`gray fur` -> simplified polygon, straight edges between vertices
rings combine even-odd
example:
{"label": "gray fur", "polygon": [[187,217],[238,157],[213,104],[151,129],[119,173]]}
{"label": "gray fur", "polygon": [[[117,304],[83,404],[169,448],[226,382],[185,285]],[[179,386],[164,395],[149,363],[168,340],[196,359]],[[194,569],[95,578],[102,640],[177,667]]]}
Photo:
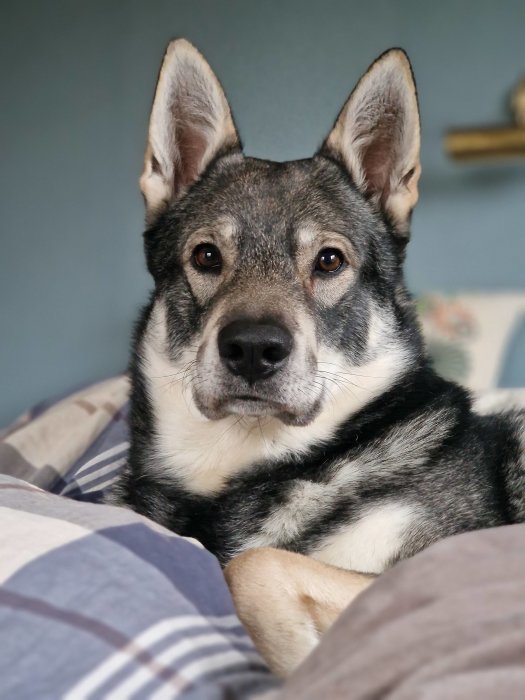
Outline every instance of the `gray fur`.
{"label": "gray fur", "polygon": [[[359,153],[344,154],[347,125],[323,146],[312,159],[277,164],[243,156],[237,142],[217,152],[185,194],[165,203],[145,233],[146,258],[156,289],[138,324],[131,368],[133,382],[130,461],[112,497],[184,535],[197,537],[224,562],[247,547],[270,545],[298,551],[341,566],[377,572],[442,537],[467,530],[521,521],[525,518],[524,413],[477,416],[466,391],[436,376],[429,364],[403,274],[407,227],[406,213],[415,200],[418,162],[397,182],[400,166],[409,167],[419,138],[403,135],[411,151],[391,157],[393,171],[380,176],[388,191],[371,193],[365,167],[377,167],[377,153],[362,158],[358,183],[351,168]],[[236,319],[278,322],[292,334],[295,345],[285,365],[270,378],[253,383],[231,373],[219,355],[217,339],[220,329]],[[370,69],[375,92],[380,95],[382,64],[400,60],[399,91],[406,103],[388,118],[404,120],[415,99],[406,59],[398,53],[381,59]],[[213,243],[221,251],[223,265],[215,274],[197,268],[191,253],[201,243]],[[328,276],[315,270],[316,254],[327,245],[344,253],[345,266]]]}

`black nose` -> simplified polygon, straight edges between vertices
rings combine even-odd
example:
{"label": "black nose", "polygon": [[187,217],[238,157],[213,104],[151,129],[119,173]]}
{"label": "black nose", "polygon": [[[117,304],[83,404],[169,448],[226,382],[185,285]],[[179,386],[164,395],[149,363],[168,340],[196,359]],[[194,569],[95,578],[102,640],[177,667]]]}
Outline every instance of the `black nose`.
{"label": "black nose", "polygon": [[218,340],[219,354],[224,364],[233,374],[242,376],[251,383],[270,376],[283,366],[292,349],[293,341],[291,333],[282,327],[271,322],[258,322],[243,320],[237,320],[224,327],[219,333]]}

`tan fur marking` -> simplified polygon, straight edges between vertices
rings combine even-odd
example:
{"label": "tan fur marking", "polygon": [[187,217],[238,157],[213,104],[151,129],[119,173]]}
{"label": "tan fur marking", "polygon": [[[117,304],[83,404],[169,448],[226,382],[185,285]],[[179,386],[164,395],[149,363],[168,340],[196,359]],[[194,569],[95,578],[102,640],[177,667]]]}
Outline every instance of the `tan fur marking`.
{"label": "tan fur marking", "polygon": [[315,647],[322,636],[347,606],[374,581],[374,577],[343,570],[313,560],[299,554],[275,549],[264,548],[250,550],[232,560],[225,569],[225,574],[239,617],[246,626],[259,651],[263,656],[273,672],[282,677],[289,675]]}

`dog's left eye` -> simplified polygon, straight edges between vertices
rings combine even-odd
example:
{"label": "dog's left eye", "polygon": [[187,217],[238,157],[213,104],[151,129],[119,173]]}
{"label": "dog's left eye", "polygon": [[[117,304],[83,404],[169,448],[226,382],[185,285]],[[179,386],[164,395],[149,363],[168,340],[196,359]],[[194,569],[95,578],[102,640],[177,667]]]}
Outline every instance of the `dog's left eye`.
{"label": "dog's left eye", "polygon": [[199,244],[194,250],[192,254],[192,261],[197,268],[203,271],[219,272],[222,265],[222,258],[219,250],[214,244]]}
{"label": "dog's left eye", "polygon": [[343,265],[345,261],[344,258],[343,253],[337,249],[333,248],[326,248],[321,250],[317,257],[315,265],[315,271],[326,273],[332,273],[338,271]]}

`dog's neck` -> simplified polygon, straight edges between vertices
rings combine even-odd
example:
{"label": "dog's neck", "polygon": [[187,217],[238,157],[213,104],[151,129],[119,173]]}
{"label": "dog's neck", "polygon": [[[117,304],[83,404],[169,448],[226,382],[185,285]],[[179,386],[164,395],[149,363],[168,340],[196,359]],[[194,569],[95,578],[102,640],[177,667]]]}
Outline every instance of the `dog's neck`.
{"label": "dog's neck", "polygon": [[[412,359],[403,343],[392,342],[377,350],[372,359],[354,368],[351,379],[330,385],[327,389],[321,411],[310,424],[303,426],[286,426],[278,418],[270,417],[258,418],[233,415],[220,420],[209,420],[200,413],[193,400],[191,389],[184,380],[184,369],[192,357],[182,357],[175,367],[167,352],[166,338],[160,330],[164,325],[154,321],[149,324],[140,349],[140,370],[143,375],[153,416],[154,434],[154,463],[159,471],[176,478],[185,490],[200,495],[212,495],[220,492],[228,480],[255,464],[274,463],[287,458],[305,456],[313,447],[328,443],[335,435],[340,425],[391,388],[409,368]],[[342,354],[324,349],[320,354],[318,361],[340,366],[344,360]],[[377,333],[377,329],[371,329],[371,333]]]}

